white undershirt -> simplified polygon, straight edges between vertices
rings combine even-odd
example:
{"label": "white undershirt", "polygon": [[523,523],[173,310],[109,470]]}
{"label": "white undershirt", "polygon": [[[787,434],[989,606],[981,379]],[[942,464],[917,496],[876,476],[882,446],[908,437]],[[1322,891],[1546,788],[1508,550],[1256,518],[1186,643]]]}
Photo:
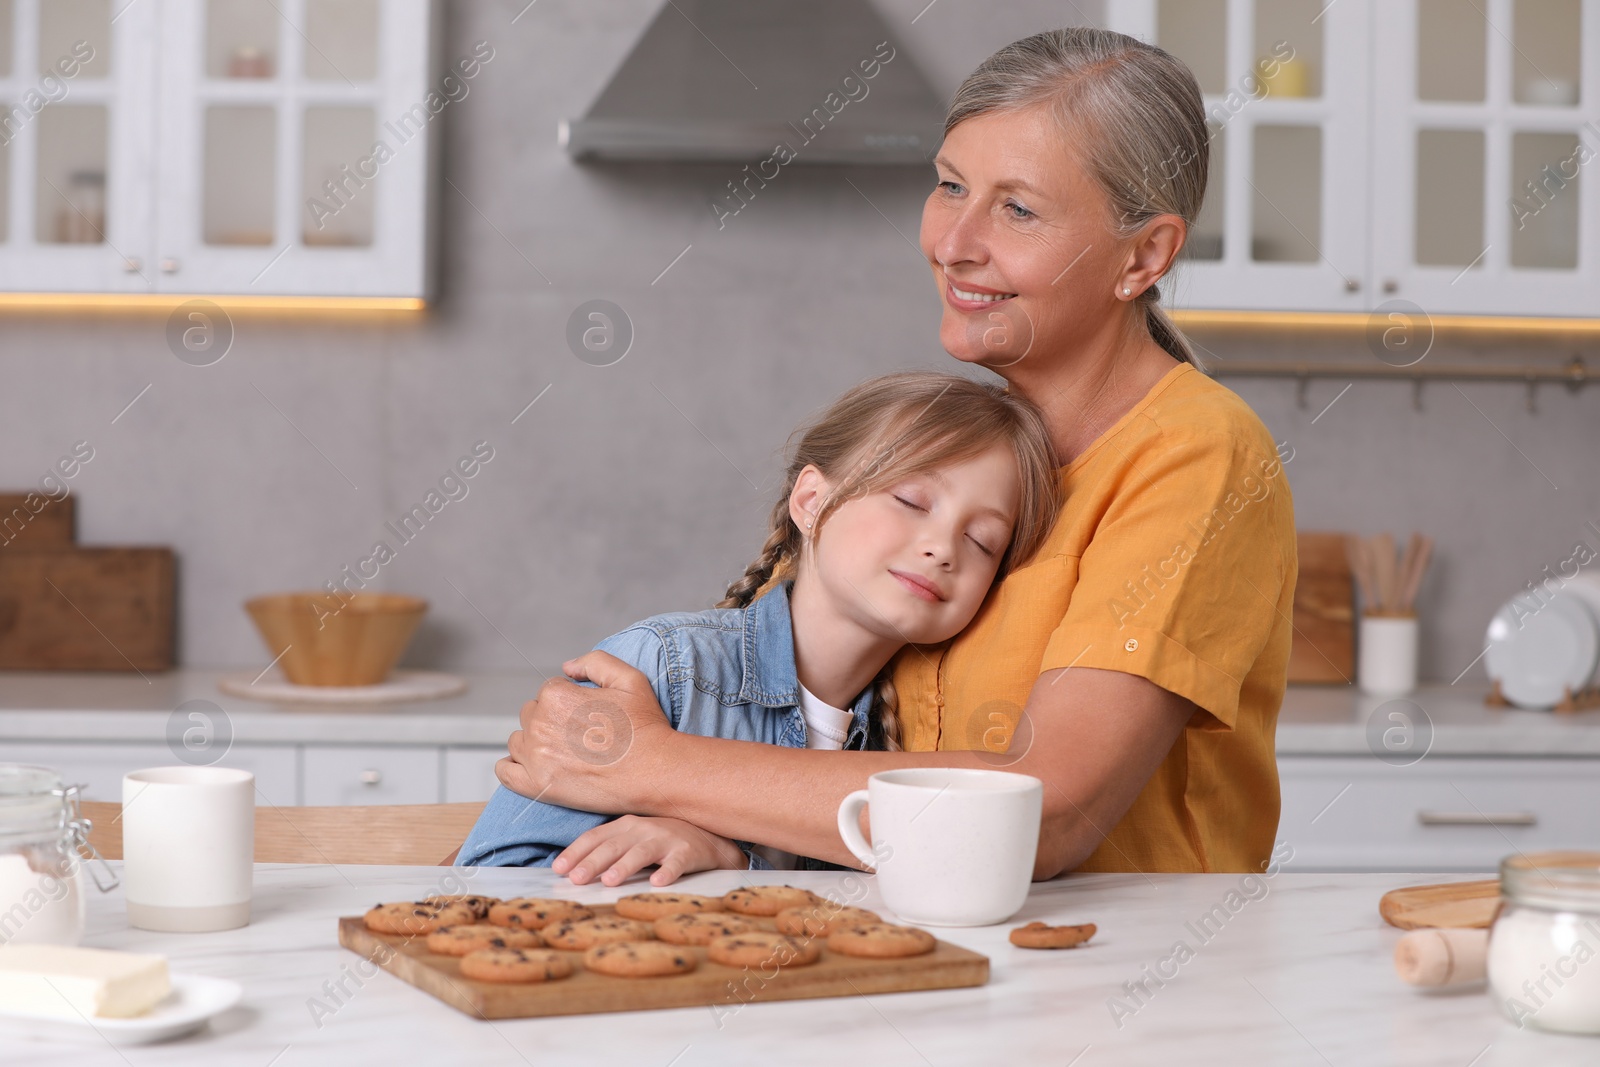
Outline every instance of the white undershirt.
{"label": "white undershirt", "polygon": [[[853,712],[828,705],[801,685],[801,710],[806,726],[808,749],[827,750],[841,750],[854,718]],[[763,857],[775,870],[795,870],[798,860],[796,855],[763,845],[754,845],[752,850]]]}
{"label": "white undershirt", "polygon": [[854,717],[851,711],[834,707],[825,703],[801,685],[801,709],[807,728],[807,749],[841,750]]}

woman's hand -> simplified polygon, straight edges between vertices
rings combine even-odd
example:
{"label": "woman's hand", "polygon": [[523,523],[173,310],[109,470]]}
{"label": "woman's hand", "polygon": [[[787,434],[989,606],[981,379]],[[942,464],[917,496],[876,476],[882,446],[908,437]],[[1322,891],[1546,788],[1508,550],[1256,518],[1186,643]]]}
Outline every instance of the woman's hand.
{"label": "woman's hand", "polygon": [[585,832],[553,859],[553,870],[568,875],[573,884],[587,884],[599,871],[599,879],[605,886],[615,886],[645,866],[656,864],[660,866],[648,879],[653,886],[667,886],[684,874],[713,869],[745,869],[749,860],[733,842],[679,819],[626,815]]}
{"label": "woman's hand", "polygon": [[570,678],[594,682],[602,688],[582,687],[565,678],[550,678],[521,712],[521,729],[510,735],[507,756],[496,764],[496,776],[503,785],[526,797],[603,814],[618,814],[645,811],[661,799],[654,775],[671,769],[671,745],[680,736],[670,725],[658,703],[649,679],[641,671],[605,652],[595,650],[561,665]]}

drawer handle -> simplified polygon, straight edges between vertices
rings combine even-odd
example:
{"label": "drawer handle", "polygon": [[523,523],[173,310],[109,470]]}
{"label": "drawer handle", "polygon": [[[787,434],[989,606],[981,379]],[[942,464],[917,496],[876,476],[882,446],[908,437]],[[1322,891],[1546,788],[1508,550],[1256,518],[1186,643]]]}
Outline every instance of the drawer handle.
{"label": "drawer handle", "polygon": [[367,769],[360,772],[359,779],[362,784],[369,786],[375,786],[380,784],[382,779],[381,771],[374,769]]}
{"label": "drawer handle", "polygon": [[1532,812],[1506,812],[1496,813],[1429,811],[1424,810],[1417,813],[1418,822],[1425,826],[1532,826],[1537,824],[1537,814]]}

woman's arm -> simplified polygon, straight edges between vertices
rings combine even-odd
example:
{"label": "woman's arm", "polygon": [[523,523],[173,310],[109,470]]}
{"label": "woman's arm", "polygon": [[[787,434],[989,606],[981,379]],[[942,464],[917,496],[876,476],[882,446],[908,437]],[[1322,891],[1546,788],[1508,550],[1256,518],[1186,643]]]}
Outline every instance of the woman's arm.
{"label": "woman's arm", "polygon": [[[616,658],[594,651],[563,666],[569,675],[599,683],[598,690],[551,678],[522,712],[523,729],[510,736],[509,756],[496,767],[500,782],[522,794],[588,810],[679,818],[728,838],[757,841],[795,853],[857,867],[836,831],[837,805],[876,771],[909,766],[998,767],[1039,777],[1046,785],[1035,879],[1051,878],[1080,865],[1123,816],[1198,708],[1194,704],[1134,675],[1099,669],[1065,668],[1040,675],[1024,711],[1031,727],[1014,735],[1031,738],[1026,751],[1002,756],[976,752],[829,752],[702,737],[675,732],[662,716],[648,679]],[[593,763],[569,743],[594,716],[614,720],[620,709],[629,736],[614,761]]]}

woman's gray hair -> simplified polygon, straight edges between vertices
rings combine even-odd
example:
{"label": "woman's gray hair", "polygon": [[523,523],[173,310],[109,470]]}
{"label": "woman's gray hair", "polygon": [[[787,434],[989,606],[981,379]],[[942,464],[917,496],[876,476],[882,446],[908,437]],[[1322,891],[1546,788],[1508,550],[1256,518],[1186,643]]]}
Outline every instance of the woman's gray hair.
{"label": "woman's gray hair", "polygon": [[[1074,153],[1112,205],[1112,235],[1119,240],[1133,236],[1149,219],[1162,214],[1180,215],[1192,228],[1203,203],[1208,174],[1209,136],[1201,92],[1191,70],[1170,53],[1126,35],[1098,28],[1070,27],[1039,33],[1000,48],[968,76],[954,95],[945,118],[945,133],[967,118],[995,111],[1017,110],[1041,104],[1050,104],[1065,130],[1088,147]],[[1191,345],[1159,305],[1159,286],[1152,284],[1136,299],[1143,306],[1151,339],[1176,358],[1203,369]]]}

